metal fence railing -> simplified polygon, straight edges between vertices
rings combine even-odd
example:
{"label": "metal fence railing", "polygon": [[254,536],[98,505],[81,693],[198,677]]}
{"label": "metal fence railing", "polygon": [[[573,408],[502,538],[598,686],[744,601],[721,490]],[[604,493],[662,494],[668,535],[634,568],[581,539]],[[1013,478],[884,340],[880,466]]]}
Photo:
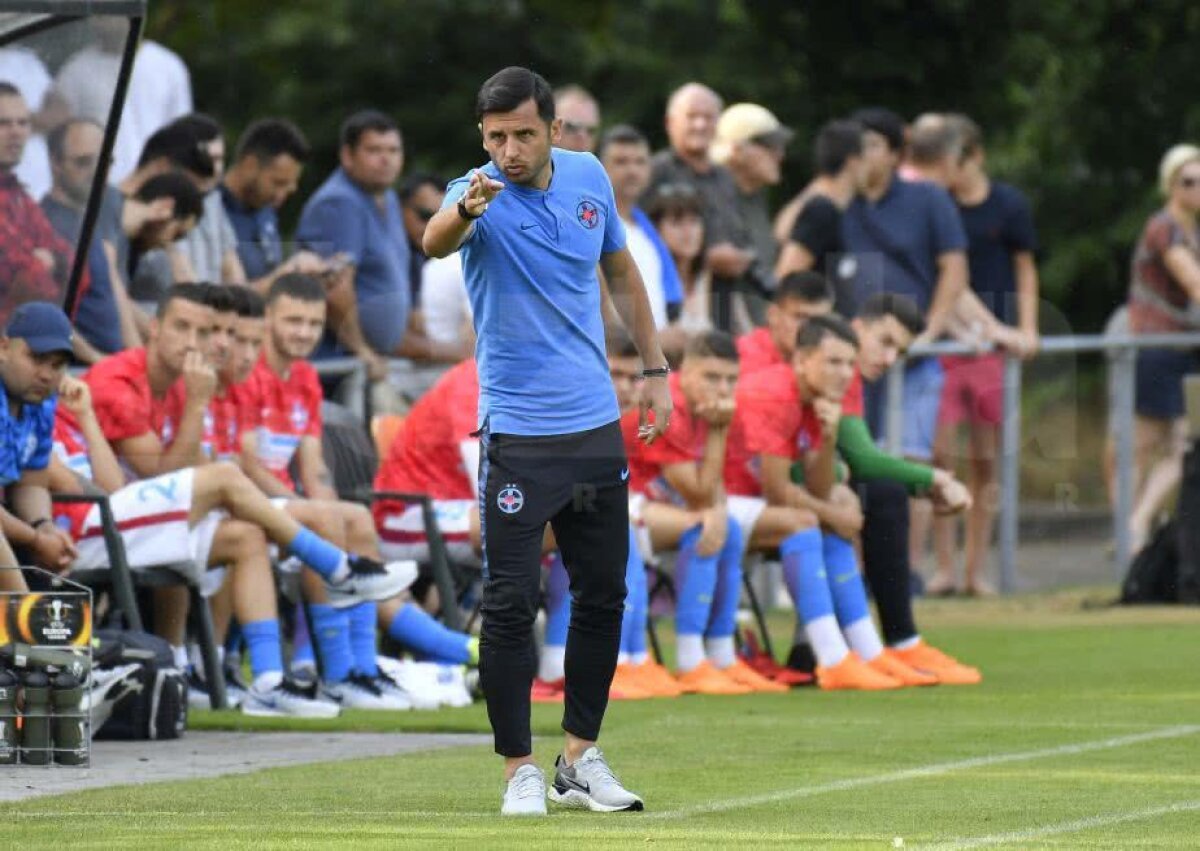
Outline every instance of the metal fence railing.
{"label": "metal fence railing", "polygon": [[[1072,354],[1105,353],[1109,362],[1109,422],[1115,441],[1116,457],[1114,507],[1112,518],[1115,549],[1114,571],[1118,580],[1122,577],[1132,555],[1128,521],[1133,510],[1134,494],[1133,444],[1136,352],[1144,348],[1200,348],[1200,333],[1053,336],[1041,338],[1038,357]],[[1021,399],[1023,364],[1020,359],[1010,356],[1005,359],[1003,393],[1003,415],[999,452],[999,499],[997,527],[1001,591],[1010,592],[1016,589],[1016,555],[1018,544],[1019,463],[1021,441]],[[889,372],[886,420],[886,447],[897,454],[901,445],[903,423],[903,361]],[[912,349],[907,358],[955,354],[977,354],[981,350],[960,343],[941,342]]]}

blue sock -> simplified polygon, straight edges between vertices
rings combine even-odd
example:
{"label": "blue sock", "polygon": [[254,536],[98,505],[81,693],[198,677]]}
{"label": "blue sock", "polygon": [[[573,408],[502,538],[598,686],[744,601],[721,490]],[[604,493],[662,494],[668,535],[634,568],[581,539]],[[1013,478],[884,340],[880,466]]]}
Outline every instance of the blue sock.
{"label": "blue sock", "polygon": [[839,624],[843,627],[855,623],[870,614],[865,588],[857,564],[856,554],[852,544],[843,538],[827,533],[823,537],[823,553],[834,610]]}
{"label": "blue sock", "polygon": [[793,534],[785,539],[780,546],[785,580],[801,621],[806,624],[821,617],[833,614],[834,610],[825,568],[821,533],[816,527]]}
{"label": "blue sock", "polygon": [[645,566],[631,525],[626,579],[627,595],[622,624],[621,651],[630,656],[640,656],[647,652],[646,637],[646,623],[648,615],[648,587]]}
{"label": "blue sock", "polygon": [[241,627],[249,655],[252,675],[255,679],[264,674],[282,673],[283,669],[279,622],[274,619],[246,623]]}
{"label": "blue sock", "polygon": [[299,559],[326,579],[330,579],[341,568],[347,556],[342,550],[326,541],[307,528],[302,526],[300,530],[287,547],[288,552]]}
{"label": "blue sock", "polygon": [[699,556],[696,551],[702,529],[698,526],[684,533],[680,540],[678,557],[676,563],[676,632],[680,635],[703,635],[708,622],[717,580],[717,564],[720,553],[705,557]]}
{"label": "blue sock", "polygon": [[316,660],[306,617],[305,617],[302,604],[296,604],[295,613],[293,639],[292,666],[309,665],[316,668]]}
{"label": "blue sock", "polygon": [[546,581],[546,599],[547,617],[545,627],[544,645],[565,647],[571,615],[571,597],[569,591],[569,578],[562,560],[561,554],[555,552],[551,557],[552,561]]}
{"label": "blue sock", "polygon": [[376,647],[377,604],[373,601],[360,603],[348,609],[350,637],[353,659],[353,670],[372,678],[378,675]]}
{"label": "blue sock", "polygon": [[335,684],[345,681],[352,669],[353,657],[350,637],[349,616],[347,611],[323,604],[310,604],[309,610],[312,621],[315,643],[319,652],[322,668],[322,678],[326,683]]}
{"label": "blue sock", "polygon": [[707,638],[726,638],[734,635],[736,631],[736,617],[738,605],[740,601],[743,571],[741,561],[743,549],[743,536],[739,525],[731,517],[728,521],[727,539],[718,556],[718,571],[716,587],[706,634]]}
{"label": "blue sock", "polygon": [[469,636],[446,628],[412,602],[405,604],[394,616],[387,630],[390,637],[436,662],[452,664],[466,664],[470,661]]}

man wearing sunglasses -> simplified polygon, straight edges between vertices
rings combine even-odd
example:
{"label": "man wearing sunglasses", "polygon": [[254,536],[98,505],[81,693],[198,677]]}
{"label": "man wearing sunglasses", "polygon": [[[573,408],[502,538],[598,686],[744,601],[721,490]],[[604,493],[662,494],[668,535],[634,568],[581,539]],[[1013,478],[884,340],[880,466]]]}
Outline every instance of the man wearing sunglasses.
{"label": "man wearing sunglasses", "polygon": [[566,85],[554,90],[556,117],[562,121],[561,136],[556,146],[571,151],[595,153],[597,145],[601,121],[599,106],[595,99],[588,91],[577,85]]}

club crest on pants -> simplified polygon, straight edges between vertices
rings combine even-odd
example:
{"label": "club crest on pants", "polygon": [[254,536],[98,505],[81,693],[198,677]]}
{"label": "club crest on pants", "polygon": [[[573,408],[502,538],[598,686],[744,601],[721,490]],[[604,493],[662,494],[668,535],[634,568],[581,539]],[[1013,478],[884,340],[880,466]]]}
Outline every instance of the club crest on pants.
{"label": "club crest on pants", "polygon": [[498,493],[497,502],[498,507],[503,513],[510,514],[514,514],[520,511],[523,507],[525,499],[523,494],[519,487],[515,484],[510,484],[505,485]]}

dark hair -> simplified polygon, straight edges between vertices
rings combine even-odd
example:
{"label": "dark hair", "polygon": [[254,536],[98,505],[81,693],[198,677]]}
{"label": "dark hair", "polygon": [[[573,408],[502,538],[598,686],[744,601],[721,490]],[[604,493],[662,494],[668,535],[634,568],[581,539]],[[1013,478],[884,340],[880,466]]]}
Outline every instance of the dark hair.
{"label": "dark hair", "polygon": [[134,194],[135,199],[142,202],[148,202],[162,198],[171,198],[174,202],[173,219],[180,220],[193,216],[198,220],[202,218],[204,210],[202,194],[191,179],[180,171],[170,171],[152,177],[140,186]]}
{"label": "dark hair", "polygon": [[398,124],[389,116],[377,110],[369,109],[357,112],[351,115],[342,123],[339,134],[340,146],[345,147],[356,148],[363,135],[367,132],[385,133],[392,132],[400,132]]}
{"label": "dark hair", "polygon": [[405,177],[400,186],[397,194],[401,203],[407,203],[414,194],[422,187],[428,185],[440,192],[445,191],[446,181],[442,178],[431,173],[423,172],[416,172]]}
{"label": "dark hair", "polygon": [[88,125],[98,128],[103,132],[103,127],[100,123],[89,118],[75,117],[68,119],[57,125],[46,134],[46,144],[51,160],[57,162],[62,160],[65,154],[65,141],[70,130],[75,126]]}
{"label": "dark hair", "polygon": [[693,357],[699,358],[712,357],[734,362],[739,362],[739,354],[733,337],[728,333],[717,330],[713,330],[694,335],[688,339],[684,351],[684,360]]}
{"label": "dark hair", "polygon": [[605,343],[607,356],[613,358],[630,358],[641,357],[631,336],[622,325],[611,324],[605,327]]}
{"label": "dark hair", "polygon": [[231,285],[211,283],[202,285],[207,289],[206,303],[218,313],[236,313],[235,298],[230,291],[236,286],[240,289],[240,285]]}
{"label": "dark hair", "polygon": [[643,207],[646,213],[656,224],[665,218],[690,214],[703,217],[704,208],[703,201],[698,191],[689,183],[672,182],[661,184],[651,190]]}
{"label": "dark hair", "polygon": [[270,288],[266,297],[266,305],[272,304],[281,297],[285,296],[307,302],[325,302],[325,292],[324,288],[318,279],[312,276],[300,273],[288,273],[276,279]]}
{"label": "dark hair", "polygon": [[925,320],[916,303],[910,298],[901,294],[884,292],[874,294],[865,301],[858,310],[856,317],[865,322],[874,322],[891,315],[914,336],[919,336],[925,329]]}
{"label": "dark hair", "polygon": [[13,84],[7,81],[0,81],[0,97],[22,96],[20,90]]}
{"label": "dark hair", "polygon": [[223,131],[216,119],[206,113],[193,112],[176,119],[172,124],[189,132],[197,142],[207,144],[223,136]]}
{"label": "dark hair", "polygon": [[516,66],[510,66],[496,73],[484,83],[477,94],[475,111],[477,120],[481,120],[486,114],[512,111],[531,98],[535,101],[539,117],[549,124],[557,116],[554,95],[549,84],[542,76],[527,68]]}
{"label": "dark hair", "polygon": [[263,318],[265,311],[265,302],[262,296],[250,286],[238,285],[231,285],[226,287],[233,302],[233,308],[239,318]]}
{"label": "dark hair", "polygon": [[901,151],[904,146],[905,124],[902,118],[891,110],[881,107],[870,107],[857,110],[849,118],[861,125],[863,129],[875,132],[881,135],[886,139],[890,149],[895,152]]}
{"label": "dark hair", "polygon": [[270,162],[280,155],[288,155],[300,163],[305,163],[310,155],[310,147],[302,131],[289,120],[276,118],[264,118],[254,122],[244,131],[239,139],[235,155],[235,161],[239,161],[247,157],[252,156],[262,163]]}
{"label": "dark hair", "polygon": [[860,123],[850,120],[834,120],[827,123],[820,128],[814,141],[814,165],[816,172],[822,175],[833,176],[841,172],[850,158],[862,155],[862,139],[863,127]]}
{"label": "dark hair", "polygon": [[810,318],[806,321],[797,334],[795,346],[796,351],[808,350],[818,347],[824,339],[832,335],[848,343],[856,349],[860,346],[857,336],[849,324],[836,314],[828,314]]}
{"label": "dark hair", "polygon": [[183,282],[170,285],[160,296],[156,312],[157,318],[161,319],[165,314],[171,303],[178,300],[185,301],[204,306],[210,306],[208,298],[210,285],[204,283],[188,282]]}
{"label": "dark hair", "polygon": [[611,128],[602,135],[596,153],[597,158],[602,159],[610,145],[617,144],[636,144],[649,146],[648,140],[642,132],[631,125],[621,124]]}
{"label": "dark hair", "polygon": [[786,275],[779,283],[773,300],[777,304],[781,304],[787,300],[794,299],[810,304],[823,301],[835,301],[834,291],[827,278],[819,272],[809,270],[801,272],[793,272]]}
{"label": "dark hair", "polygon": [[212,178],[215,173],[214,164],[208,152],[187,127],[169,124],[150,135],[143,148],[136,167],[141,168],[156,160],[166,158],[173,167],[188,171],[202,178]]}

